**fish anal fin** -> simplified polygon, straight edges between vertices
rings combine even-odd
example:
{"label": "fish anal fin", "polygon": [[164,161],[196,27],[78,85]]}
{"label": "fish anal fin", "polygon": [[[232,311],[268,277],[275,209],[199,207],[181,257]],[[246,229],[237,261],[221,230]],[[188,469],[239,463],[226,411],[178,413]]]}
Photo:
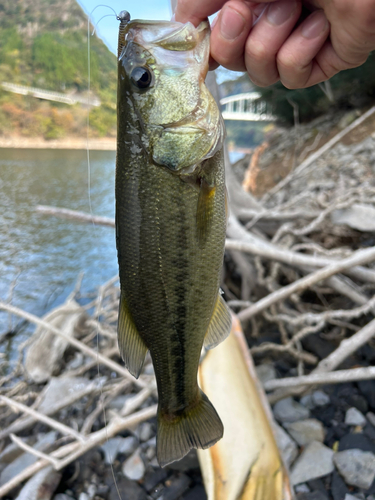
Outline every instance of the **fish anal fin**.
{"label": "fish anal fin", "polygon": [[200,243],[204,243],[207,237],[210,228],[214,213],[215,203],[216,186],[211,186],[203,179],[201,179],[198,199],[197,212],[196,216],[197,230],[198,239]]}
{"label": "fish anal fin", "polygon": [[205,449],[215,444],[223,435],[223,425],[215,409],[205,394],[201,390],[197,404],[181,413],[173,418],[166,416],[159,410],[158,415],[157,450],[157,458],[160,466],[163,467],[175,461],[182,459],[192,448]]}
{"label": "fish anal fin", "polygon": [[120,299],[118,326],[118,342],[120,353],[126,367],[135,378],[138,378],[142,369],[148,349],[138,332],[131,315],[126,302],[122,295]]}
{"label": "fish anal fin", "polygon": [[232,316],[230,310],[228,306],[222,297],[219,292],[212,317],[208,328],[206,334],[204,342],[204,347],[207,349],[211,349],[215,347],[227,338],[231,330],[232,320]]}

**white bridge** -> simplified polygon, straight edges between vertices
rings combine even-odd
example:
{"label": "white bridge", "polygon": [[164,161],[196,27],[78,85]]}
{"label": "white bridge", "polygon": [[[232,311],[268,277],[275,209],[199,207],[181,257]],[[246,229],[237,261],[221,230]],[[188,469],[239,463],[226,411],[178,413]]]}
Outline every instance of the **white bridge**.
{"label": "white bridge", "polygon": [[223,106],[222,115],[225,120],[252,121],[274,121],[277,119],[272,114],[270,107],[265,101],[261,100],[261,94],[257,92],[252,92],[250,93],[244,93],[226,97],[220,100],[221,105]]}
{"label": "white bridge", "polygon": [[43,89],[25,86],[6,82],[2,82],[1,85],[4,90],[18,94],[29,95],[38,98],[67,104],[72,105],[79,103],[88,106],[100,106],[101,102],[98,98],[93,96],[89,98],[76,94],[65,94],[47,90]]}

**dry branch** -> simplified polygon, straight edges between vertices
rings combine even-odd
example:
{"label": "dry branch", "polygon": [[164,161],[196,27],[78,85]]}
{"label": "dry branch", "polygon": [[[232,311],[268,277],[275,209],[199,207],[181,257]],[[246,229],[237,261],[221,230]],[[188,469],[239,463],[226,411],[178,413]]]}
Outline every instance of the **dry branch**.
{"label": "dry branch", "polygon": [[329,141],[304,161],[292,172],[265,195],[262,200],[262,203],[266,203],[273,195],[282,189],[299,175],[308,167],[343,139],[346,135],[364,122],[364,121],[375,113],[375,106],[374,106],[343,130],[337,134]]}
{"label": "dry branch", "polygon": [[369,249],[359,250],[353,253],[349,258],[339,261],[296,281],[295,282],[280,289],[260,300],[253,305],[239,313],[238,316],[241,321],[247,320],[262,311],[274,304],[279,302],[289,297],[293,294],[304,290],[313,285],[334,275],[342,272],[357,265],[366,264],[375,260],[375,248],[367,248]]}
{"label": "dry branch", "polygon": [[[339,261],[335,259],[317,256],[311,256],[283,249],[256,236],[246,231],[241,225],[235,217],[230,217],[228,223],[228,233],[231,238],[239,238],[239,240],[229,239],[226,240],[226,248],[245,252],[265,258],[287,264],[294,267],[307,268],[319,268],[328,266]],[[370,282],[375,283],[375,271],[359,266],[345,269],[345,274],[366,282]]]}
{"label": "dry branch", "polygon": [[8,398],[4,396],[0,396],[0,401],[7,405],[14,410],[15,409],[23,412],[34,417],[38,421],[42,422],[58,431],[64,435],[71,436],[80,441],[85,442],[85,437],[71,428],[57,421],[18,402],[13,399]]}
{"label": "dry branch", "polygon": [[59,208],[50,206],[38,205],[35,209],[39,214],[48,215],[71,220],[76,220],[81,222],[90,223],[103,226],[115,227],[115,221],[111,218],[91,215],[86,213],[63,208]]}
{"label": "dry branch", "polygon": [[38,450],[37,450],[30,446],[13,434],[10,434],[10,436],[11,440],[27,453],[29,453],[39,458],[44,459],[51,463],[55,469],[56,468],[57,468],[59,464],[58,460]]}
{"label": "dry branch", "polygon": [[[337,349],[319,363],[317,367],[312,371],[310,375],[321,374],[326,374],[334,370],[346,359],[375,336],[375,319],[360,330],[347,339],[343,340]],[[298,395],[304,392],[307,386],[302,386],[297,388],[293,387],[283,388],[277,390],[273,393],[269,395],[269,399],[272,404],[279,400],[291,395]]]}
{"label": "dry branch", "polygon": [[363,367],[359,368],[356,368],[325,373],[320,373],[314,372],[309,375],[270,380],[264,383],[264,388],[266,391],[270,391],[281,388],[295,387],[313,385],[323,385],[335,383],[342,383],[366,380],[375,379],[375,367]]}
{"label": "dry branch", "polygon": [[62,332],[48,323],[35,316],[20,309],[0,301],[0,310],[4,310],[21,317],[32,323],[36,324],[61,337],[82,352],[95,359],[100,363],[108,367],[120,375],[132,381],[141,388],[146,387],[145,381],[134,379],[125,368],[92,349],[83,343],[74,338],[67,336]]}
{"label": "dry branch", "polygon": [[[99,446],[109,439],[125,429],[131,428],[156,415],[157,405],[154,405],[125,418],[111,421],[108,426],[96,432],[89,435],[85,444],[73,443],[60,448],[49,455],[55,459],[62,458],[59,462],[58,470],[62,469],[94,447]],[[24,481],[51,463],[43,458],[25,469],[19,474],[0,488],[0,498],[19,485]]]}

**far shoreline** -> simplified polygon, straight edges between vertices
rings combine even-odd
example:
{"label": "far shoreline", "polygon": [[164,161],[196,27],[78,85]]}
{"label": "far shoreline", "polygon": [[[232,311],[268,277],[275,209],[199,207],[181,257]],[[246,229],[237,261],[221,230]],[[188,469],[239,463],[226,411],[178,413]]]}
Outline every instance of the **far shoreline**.
{"label": "far shoreline", "polygon": [[18,149],[68,149],[84,150],[88,149],[91,150],[116,151],[116,138],[97,138],[87,140],[86,138],[66,138],[62,139],[46,140],[42,138],[18,137],[0,137],[0,148],[3,149],[11,148]]}

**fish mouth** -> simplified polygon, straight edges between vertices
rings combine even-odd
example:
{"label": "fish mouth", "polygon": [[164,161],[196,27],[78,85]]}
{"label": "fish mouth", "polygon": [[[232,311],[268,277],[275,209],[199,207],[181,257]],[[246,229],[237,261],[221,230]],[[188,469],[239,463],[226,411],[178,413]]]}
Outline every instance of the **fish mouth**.
{"label": "fish mouth", "polygon": [[150,46],[157,46],[174,51],[184,51],[194,49],[202,40],[210,30],[210,26],[208,21],[203,21],[196,27],[191,23],[182,23],[174,21],[156,21],[134,20],[127,24],[124,33],[125,44],[129,41],[134,41],[147,48]]}

